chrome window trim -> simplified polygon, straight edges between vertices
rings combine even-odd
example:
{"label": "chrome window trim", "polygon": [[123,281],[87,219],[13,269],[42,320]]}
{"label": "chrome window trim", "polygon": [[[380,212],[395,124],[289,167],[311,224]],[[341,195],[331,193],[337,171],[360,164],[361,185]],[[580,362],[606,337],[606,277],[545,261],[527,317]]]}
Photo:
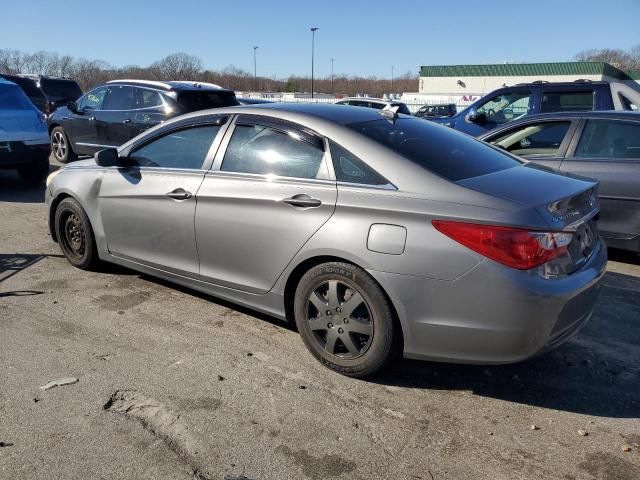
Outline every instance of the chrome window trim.
{"label": "chrome window trim", "polygon": [[280,182],[287,183],[303,183],[322,184],[334,186],[337,184],[334,179],[313,179],[297,177],[289,177],[265,174],[260,174],[214,170],[209,170],[206,176],[221,177],[244,178],[248,180],[260,180],[266,183]]}
{"label": "chrome window trim", "polygon": [[110,148],[117,148],[117,146],[111,145],[96,144],[80,142],[76,142],[76,145],[86,146],[91,147]]}
{"label": "chrome window trim", "polygon": [[399,189],[394,185],[390,183],[382,185],[378,185],[355,183],[341,181],[335,182],[339,186],[353,188],[359,188],[379,190],[396,191]]}

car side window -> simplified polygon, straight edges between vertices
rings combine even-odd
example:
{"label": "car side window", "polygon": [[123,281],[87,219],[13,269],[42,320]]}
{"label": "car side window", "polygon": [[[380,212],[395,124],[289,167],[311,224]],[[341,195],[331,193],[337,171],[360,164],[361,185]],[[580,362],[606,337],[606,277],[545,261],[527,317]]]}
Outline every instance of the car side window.
{"label": "car side window", "polygon": [[130,110],[136,108],[136,89],[128,86],[109,86],[109,93],[103,107],[104,110]]}
{"label": "car side window", "polygon": [[567,91],[565,92],[543,92],[541,102],[541,112],[545,113],[563,111],[590,111],[594,109],[594,91]]}
{"label": "car side window", "polygon": [[570,121],[558,121],[556,122],[545,122],[528,124],[508,131],[498,136],[488,140],[488,142],[514,154],[524,156],[554,156],[558,155],[560,147],[569,130],[571,123]]}
{"label": "car side window", "polygon": [[328,175],[323,150],[314,145],[292,132],[287,132],[260,125],[237,124],[225,153],[221,167],[221,171],[311,179],[327,179]]}
{"label": "car side window", "polygon": [[142,167],[174,168],[183,169],[201,169],[208,152],[214,139],[221,127],[217,125],[206,125],[204,126],[192,127],[171,132],[133,151],[129,156],[129,160],[135,165]]}
{"label": "car side window", "polygon": [[353,154],[334,142],[330,140],[330,150],[337,181],[367,185],[387,185],[391,183]]}
{"label": "car side window", "polygon": [[104,86],[103,87],[99,87],[89,92],[81,98],[78,102],[78,109],[83,110],[87,109],[98,110],[102,108],[103,102],[108,90],[108,87]]}
{"label": "car side window", "polygon": [[617,120],[588,120],[576,149],[575,158],[622,159],[633,159],[640,160],[640,122],[629,122]]}
{"label": "car side window", "polygon": [[490,99],[481,106],[477,108],[478,115],[484,115],[487,123],[502,124],[512,121],[528,113],[532,99],[532,91],[514,91],[498,95]]}
{"label": "car side window", "polygon": [[135,108],[139,109],[146,108],[151,108],[163,106],[163,102],[159,93],[159,92],[143,88],[136,88],[136,103]]}

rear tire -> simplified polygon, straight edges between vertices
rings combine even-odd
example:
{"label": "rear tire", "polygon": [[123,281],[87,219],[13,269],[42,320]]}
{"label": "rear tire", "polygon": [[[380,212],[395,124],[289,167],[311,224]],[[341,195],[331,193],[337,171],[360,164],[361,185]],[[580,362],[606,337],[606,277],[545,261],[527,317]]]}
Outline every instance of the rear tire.
{"label": "rear tire", "polygon": [[306,346],[319,361],[329,368],[342,374],[353,377],[364,377],[373,375],[381,371],[394,357],[397,352],[395,339],[399,333],[395,324],[392,310],[382,289],[366,271],[352,264],[339,262],[330,262],[313,267],[303,275],[297,287],[294,302],[294,314],[296,324]]}
{"label": "rear tire", "polygon": [[63,127],[57,126],[51,132],[51,150],[56,160],[61,163],[65,163],[76,160],[77,156],[73,150]]}
{"label": "rear tire", "polygon": [[59,204],[56,209],[55,216],[55,227],[57,240],[64,255],[71,264],[76,267],[85,270],[94,270],[100,262],[98,255],[94,236],[89,219],[85,212],[77,201],[72,198],[65,198]]}
{"label": "rear tire", "polygon": [[43,182],[47,177],[49,173],[50,165],[49,166],[48,155],[47,157],[38,161],[19,168],[18,172],[21,178],[26,182],[32,184],[38,184]]}

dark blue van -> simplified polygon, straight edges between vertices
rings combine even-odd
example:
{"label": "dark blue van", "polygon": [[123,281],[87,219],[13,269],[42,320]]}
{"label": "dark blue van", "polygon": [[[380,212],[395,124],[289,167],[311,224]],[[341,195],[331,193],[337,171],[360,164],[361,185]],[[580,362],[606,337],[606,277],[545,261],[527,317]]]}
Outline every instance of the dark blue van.
{"label": "dark blue van", "polygon": [[479,136],[502,125],[527,115],[556,112],[572,111],[613,110],[636,110],[640,104],[640,93],[628,86],[617,82],[601,82],[580,80],[574,82],[552,83],[543,81],[506,87],[494,91],[455,115],[447,118],[429,118],[429,120],[464,132],[474,136]]}

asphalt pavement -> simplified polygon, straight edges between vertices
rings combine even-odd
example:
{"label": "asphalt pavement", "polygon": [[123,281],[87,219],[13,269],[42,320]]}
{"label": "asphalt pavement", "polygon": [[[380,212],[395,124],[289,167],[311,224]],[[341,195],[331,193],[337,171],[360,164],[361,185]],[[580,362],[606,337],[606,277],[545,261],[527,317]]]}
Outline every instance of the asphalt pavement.
{"label": "asphalt pavement", "polygon": [[[0,172],[0,479],[330,479],[567,479],[640,480],[640,258],[613,250],[594,318],[577,336],[549,354],[517,365],[490,367],[400,361],[381,376],[366,381],[346,378],[324,368],[306,351],[297,333],[284,323],[249,310],[115,266],[88,273],[71,267],[48,234],[43,187],[27,187],[13,172]],[[63,378],[65,384],[44,390],[39,387]]]}

